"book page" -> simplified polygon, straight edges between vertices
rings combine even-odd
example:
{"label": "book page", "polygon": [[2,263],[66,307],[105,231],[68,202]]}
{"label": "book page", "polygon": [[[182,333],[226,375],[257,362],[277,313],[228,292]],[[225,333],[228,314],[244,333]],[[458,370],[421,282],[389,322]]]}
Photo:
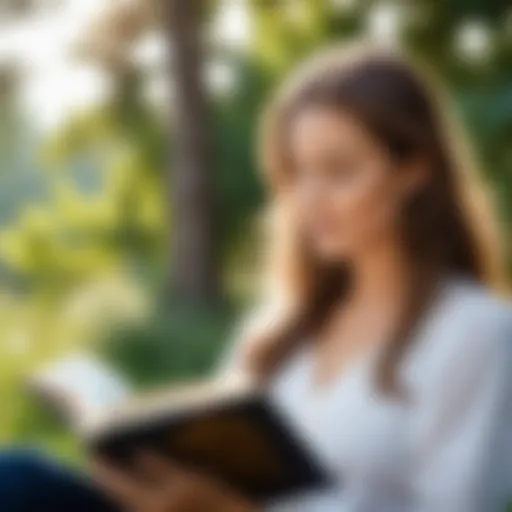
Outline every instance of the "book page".
{"label": "book page", "polygon": [[89,422],[99,415],[108,408],[126,401],[132,394],[131,388],[125,379],[108,366],[91,356],[84,354],[75,354],[48,366],[34,376],[29,382],[31,388],[53,407],[74,426],[84,422]]}

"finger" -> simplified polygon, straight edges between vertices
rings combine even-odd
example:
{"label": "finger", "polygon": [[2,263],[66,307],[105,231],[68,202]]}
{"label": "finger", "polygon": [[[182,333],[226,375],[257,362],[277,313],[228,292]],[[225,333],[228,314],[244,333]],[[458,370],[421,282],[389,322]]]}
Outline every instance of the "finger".
{"label": "finger", "polygon": [[144,491],[139,482],[105,462],[100,461],[96,461],[93,465],[93,473],[95,481],[104,491],[122,504],[129,504],[138,503],[142,501],[144,495]]}
{"label": "finger", "polygon": [[137,461],[138,467],[143,474],[155,482],[161,483],[163,482],[168,483],[179,478],[181,472],[178,467],[173,463],[149,451],[143,451],[138,454]]}

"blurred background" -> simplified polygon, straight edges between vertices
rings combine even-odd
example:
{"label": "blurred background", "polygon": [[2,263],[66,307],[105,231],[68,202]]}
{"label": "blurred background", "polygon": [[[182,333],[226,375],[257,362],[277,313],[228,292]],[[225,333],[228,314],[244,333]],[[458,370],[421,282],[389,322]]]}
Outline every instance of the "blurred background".
{"label": "blurred background", "polygon": [[364,37],[389,45],[405,45],[436,69],[450,89],[488,181],[493,185],[505,229],[512,218],[512,10],[508,0],[384,1],[327,0],[0,0],[0,444],[35,443],[72,460],[80,460],[77,442],[27,396],[23,382],[40,364],[80,349],[92,350],[127,374],[139,387],[206,374],[227,341],[234,321],[251,301],[256,289],[257,221],[264,197],[253,154],[258,115],[267,96],[288,71],[309,54],[330,43]]}

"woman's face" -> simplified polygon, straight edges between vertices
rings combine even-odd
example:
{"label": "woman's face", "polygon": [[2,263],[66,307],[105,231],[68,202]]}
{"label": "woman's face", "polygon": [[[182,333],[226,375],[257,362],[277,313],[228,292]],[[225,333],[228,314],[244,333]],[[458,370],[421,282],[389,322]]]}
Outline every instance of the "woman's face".
{"label": "woman's face", "polygon": [[333,261],[353,259],[396,237],[399,216],[408,193],[414,184],[411,180],[414,174],[411,170],[393,168],[395,164],[382,146],[355,118],[339,110],[320,106],[306,108],[296,116],[290,132],[290,151],[295,172],[291,189],[292,200],[301,229],[314,252],[322,259]]}

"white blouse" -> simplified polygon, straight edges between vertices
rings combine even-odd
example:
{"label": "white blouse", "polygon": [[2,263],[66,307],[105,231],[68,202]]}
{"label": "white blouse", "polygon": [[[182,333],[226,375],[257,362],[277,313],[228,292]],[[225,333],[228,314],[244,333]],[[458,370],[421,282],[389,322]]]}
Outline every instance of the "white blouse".
{"label": "white blouse", "polygon": [[447,282],[435,305],[425,316],[411,349],[401,365],[400,379],[408,393],[407,401],[382,396],[374,389],[375,351],[324,388],[314,389],[314,353],[308,345],[296,353],[274,379],[270,392],[277,406],[311,445],[322,463],[334,477],[335,482],[330,488],[291,497],[268,506],[275,512],[507,512],[507,503],[512,503],[512,308],[489,295],[482,287],[466,281],[454,280]]}

